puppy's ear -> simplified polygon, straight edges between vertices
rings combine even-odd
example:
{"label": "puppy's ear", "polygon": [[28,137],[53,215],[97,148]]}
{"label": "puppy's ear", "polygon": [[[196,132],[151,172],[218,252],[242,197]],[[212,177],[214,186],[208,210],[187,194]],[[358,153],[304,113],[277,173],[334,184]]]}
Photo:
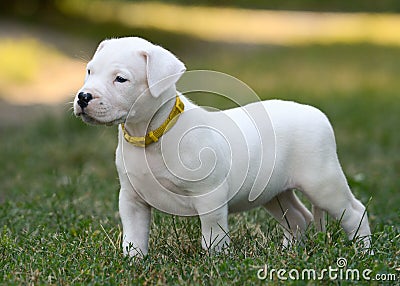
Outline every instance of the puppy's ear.
{"label": "puppy's ear", "polygon": [[146,59],[147,79],[148,84],[150,92],[152,96],[157,97],[168,88],[175,84],[185,71],[186,69],[183,63],[170,52],[167,50],[159,46],[154,46],[147,51],[143,53]]}
{"label": "puppy's ear", "polygon": [[95,53],[99,52],[105,45],[105,44],[110,40],[106,39],[102,41],[98,46]]}

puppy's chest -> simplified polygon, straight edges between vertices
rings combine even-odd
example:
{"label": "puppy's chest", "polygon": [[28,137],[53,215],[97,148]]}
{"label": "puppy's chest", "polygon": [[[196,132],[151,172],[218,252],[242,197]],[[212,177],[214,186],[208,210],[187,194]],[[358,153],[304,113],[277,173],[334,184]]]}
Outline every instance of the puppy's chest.
{"label": "puppy's chest", "polygon": [[125,151],[124,158],[127,173],[131,179],[135,184],[135,188],[146,189],[152,192],[156,192],[168,190],[170,192],[187,196],[199,194],[209,190],[211,186],[218,186],[225,180],[227,172],[229,166],[228,161],[220,159],[224,156],[217,154],[218,160],[214,157],[216,154],[207,150],[202,152],[196,149],[188,151],[172,152],[171,150],[163,152],[156,146],[150,146],[145,148],[134,148],[128,155]]}
{"label": "puppy's chest", "polygon": [[164,176],[168,173],[165,169],[165,164],[161,154],[154,152],[147,152],[146,149],[136,148],[124,154],[123,153],[124,161],[127,170],[126,171],[136,179],[134,180],[139,180],[144,179],[151,176],[156,177],[160,177]]}
{"label": "puppy's chest", "polygon": [[184,162],[184,157],[177,153],[169,154],[159,152],[155,153],[148,153],[146,157],[146,162],[148,166],[147,173],[145,174],[141,172],[137,174],[143,179],[150,176],[157,181],[158,184],[163,188],[175,193],[186,195],[188,195],[189,188],[192,192],[202,184],[202,179],[204,179],[205,175],[199,176],[196,171],[199,171],[197,166],[191,162]]}
{"label": "puppy's chest", "polygon": [[[148,152],[146,149],[134,147],[136,148],[125,149],[126,151],[122,154],[125,171],[134,181],[139,182],[145,182],[151,179],[162,180],[169,180],[174,178],[173,174],[169,171],[169,167],[166,165],[165,160],[160,152]],[[128,148],[130,147],[128,144]]]}

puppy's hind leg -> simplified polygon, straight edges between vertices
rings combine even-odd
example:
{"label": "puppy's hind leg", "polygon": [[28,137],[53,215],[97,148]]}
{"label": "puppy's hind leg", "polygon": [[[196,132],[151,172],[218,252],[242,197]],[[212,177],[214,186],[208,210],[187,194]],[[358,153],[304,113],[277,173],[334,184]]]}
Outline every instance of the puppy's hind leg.
{"label": "puppy's hind leg", "polygon": [[314,221],[315,226],[318,232],[325,232],[326,230],[326,224],[325,215],[325,211],[314,205],[312,206],[312,210]]}
{"label": "puppy's hind leg", "polygon": [[284,232],[283,246],[286,247],[290,246],[294,239],[301,241],[301,237],[304,233],[312,219],[312,215],[309,210],[305,207],[295,194],[293,190],[289,190],[278,195],[270,201],[264,205],[267,210],[279,223],[282,227]]}
{"label": "puppy's hind leg", "polygon": [[333,217],[338,220],[341,219],[341,225],[351,241],[356,237],[362,238],[365,248],[370,249],[370,238],[371,234],[366,209],[363,204],[354,197],[348,185],[344,173],[338,165],[334,168],[328,168],[320,174],[316,180],[302,185],[302,190],[304,193],[316,207],[326,211]]}

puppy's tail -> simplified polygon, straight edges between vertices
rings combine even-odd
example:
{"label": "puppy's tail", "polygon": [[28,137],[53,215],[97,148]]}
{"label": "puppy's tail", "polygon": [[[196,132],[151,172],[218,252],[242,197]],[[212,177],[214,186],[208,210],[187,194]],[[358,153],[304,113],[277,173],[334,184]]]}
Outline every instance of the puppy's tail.
{"label": "puppy's tail", "polygon": [[314,204],[312,207],[312,210],[314,221],[315,226],[317,230],[321,232],[325,232],[326,228],[325,211],[324,211],[316,206]]}

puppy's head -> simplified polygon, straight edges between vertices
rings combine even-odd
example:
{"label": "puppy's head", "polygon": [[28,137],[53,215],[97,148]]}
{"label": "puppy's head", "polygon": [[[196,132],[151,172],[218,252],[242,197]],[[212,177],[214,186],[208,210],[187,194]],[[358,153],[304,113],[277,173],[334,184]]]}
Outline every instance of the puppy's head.
{"label": "puppy's head", "polygon": [[160,99],[167,90],[175,89],[175,84],[185,70],[185,65],[170,52],[143,39],[134,37],[104,40],[97,49],[91,61],[87,64],[86,77],[83,87],[78,92],[74,101],[74,114],[81,117],[83,121],[92,124],[104,124],[109,125],[123,123],[126,119],[129,112],[131,118],[138,122],[148,119],[150,109],[154,110],[161,101]]}

